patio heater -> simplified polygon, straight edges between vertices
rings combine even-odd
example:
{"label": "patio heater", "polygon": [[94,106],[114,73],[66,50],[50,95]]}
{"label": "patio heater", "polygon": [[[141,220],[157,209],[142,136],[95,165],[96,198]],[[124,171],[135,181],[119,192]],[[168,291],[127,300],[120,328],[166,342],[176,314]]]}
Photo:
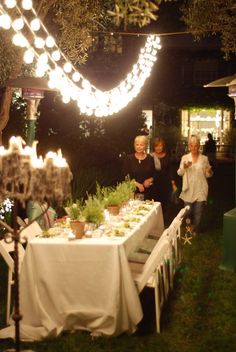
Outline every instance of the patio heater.
{"label": "patio heater", "polygon": [[[59,150],[58,153],[49,152],[43,160],[42,157],[37,158],[36,150],[28,146],[23,147],[23,142],[22,138],[12,136],[9,141],[9,146],[7,150],[1,145],[0,150],[0,202],[9,197],[14,201],[13,210],[13,225],[11,227],[0,219],[0,226],[4,227],[8,232],[4,237],[5,242],[14,242],[14,310],[13,319],[15,323],[15,349],[6,350],[6,352],[20,352],[20,322],[22,318],[20,311],[19,265],[19,258],[18,245],[22,240],[20,235],[21,231],[18,227],[17,223],[18,207],[19,202],[24,206],[29,199],[33,201],[42,202],[47,202],[48,206],[53,201],[61,203],[70,197],[70,184],[72,175],[66,161]],[[29,350],[24,352],[31,352]]]}
{"label": "patio heater", "polygon": [[[236,271],[236,140],[235,143],[235,154],[234,152],[235,160],[235,208],[232,209],[224,214],[223,223],[224,245],[224,250],[223,261],[219,268],[225,270]],[[227,76],[209,83],[203,87],[228,87],[228,96],[234,99],[235,108],[234,115],[236,121],[236,75]]]}
{"label": "patio heater", "polygon": [[[27,111],[26,115],[27,119],[26,142],[27,146],[32,146],[35,139],[36,123],[38,115],[38,107],[41,100],[44,96],[44,91],[58,91],[55,89],[50,89],[48,86],[48,82],[46,78],[32,77],[18,77],[20,78],[12,79],[8,80],[6,86],[14,88],[20,88],[22,92],[22,96],[27,102]],[[32,211],[32,202],[29,202],[27,210],[30,215]]]}
{"label": "patio heater", "polygon": [[27,126],[26,141],[27,145],[31,146],[35,138],[36,123],[38,114],[38,107],[41,100],[44,96],[44,91],[56,91],[55,89],[51,89],[48,87],[48,83],[45,78],[31,77],[21,77],[16,79],[10,79],[6,85],[13,88],[21,88],[22,93],[22,97],[27,101],[27,115],[26,113],[27,121]]}

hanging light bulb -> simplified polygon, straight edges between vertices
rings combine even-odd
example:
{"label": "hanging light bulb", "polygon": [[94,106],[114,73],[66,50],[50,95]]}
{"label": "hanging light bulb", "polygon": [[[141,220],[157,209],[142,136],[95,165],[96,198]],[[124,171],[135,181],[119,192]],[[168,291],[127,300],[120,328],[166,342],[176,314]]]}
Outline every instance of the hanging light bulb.
{"label": "hanging light bulb", "polygon": [[82,86],[85,90],[90,91],[91,91],[91,85],[89,81],[85,79],[83,79],[82,84]]}
{"label": "hanging light bulb", "polygon": [[35,47],[39,49],[40,49],[44,48],[45,44],[45,42],[43,38],[39,37],[35,37],[34,42]]}
{"label": "hanging light bulb", "polygon": [[81,77],[80,73],[76,71],[76,72],[73,73],[72,78],[74,82],[78,82],[79,81]]}
{"label": "hanging light bulb", "polygon": [[53,48],[51,47],[55,46],[55,41],[53,37],[52,36],[48,36],[46,39],[46,46],[49,48]]}
{"label": "hanging light bulb", "polygon": [[38,60],[38,64],[47,64],[48,62],[48,56],[46,52],[42,53],[44,54],[39,55]]}
{"label": "hanging light bulb", "polygon": [[5,0],[4,2],[7,8],[14,8],[16,5],[16,0]]}
{"label": "hanging light bulb", "polygon": [[40,21],[38,18],[33,19],[30,23],[30,26],[33,31],[37,31],[39,30],[41,26]]}
{"label": "hanging light bulb", "polygon": [[[43,49],[41,54],[37,53],[36,76],[43,77],[47,72],[49,80],[48,84],[50,88],[57,89],[61,92],[63,103],[67,103],[71,100],[76,100],[81,112],[90,115],[94,114],[97,116],[107,116],[116,113],[126,106],[140,91],[146,80],[150,75],[153,66],[156,59],[157,50],[161,49],[160,38],[151,34],[147,39],[145,45],[140,51],[137,63],[133,67],[131,71],[123,81],[115,88],[109,91],[102,92],[95,87],[77,71],[73,71],[72,80],[67,74],[71,73],[73,69],[73,65],[66,61],[62,67],[59,67],[56,62],[64,58],[52,36],[48,35],[45,40],[34,35],[34,44],[37,49]],[[12,24],[12,28],[17,32],[13,37],[14,44],[23,47],[28,47],[24,54],[24,61],[27,63],[32,63],[35,57],[36,52],[33,47],[31,48],[26,38],[20,32],[27,20],[22,16],[23,18],[16,19]],[[0,27],[10,30],[11,22],[11,18],[5,13],[0,16]],[[30,23],[30,28],[36,32],[42,27],[41,21],[35,16]],[[21,4],[24,10],[32,10],[33,0],[21,0]],[[18,1],[14,0],[4,0],[6,7],[11,8],[17,5]],[[55,69],[51,68],[48,63],[49,58],[51,64],[54,60]],[[44,49],[45,44],[49,48],[56,48],[49,52]],[[72,82],[80,82],[80,87]],[[17,6],[18,13],[21,13]]]}
{"label": "hanging light bulb", "polygon": [[4,15],[0,15],[0,27],[1,27],[6,30],[10,29],[11,25],[11,20],[10,16],[6,15],[8,14],[2,14]]}
{"label": "hanging light bulb", "polygon": [[52,57],[55,61],[59,61],[61,57],[60,51],[58,50],[56,50],[52,52]]}
{"label": "hanging light bulb", "polygon": [[27,49],[24,54],[23,59],[25,63],[30,64],[33,62],[34,58],[34,52],[32,48],[28,49]]}
{"label": "hanging light bulb", "polygon": [[70,101],[70,96],[68,95],[63,95],[62,98],[63,103],[68,104]]}
{"label": "hanging light bulb", "polygon": [[64,65],[64,67],[63,67],[65,72],[68,73],[70,73],[72,70],[72,64],[70,62],[66,62]]}
{"label": "hanging light bulb", "polygon": [[45,74],[48,68],[48,67],[47,63],[46,65],[40,65],[36,67],[35,73],[37,77],[43,77]]}
{"label": "hanging light bulb", "polygon": [[31,10],[33,6],[32,0],[22,0],[22,4],[21,5],[24,10]]}
{"label": "hanging light bulb", "polygon": [[19,18],[15,19],[12,23],[12,28],[17,31],[20,31],[24,26],[24,22],[22,18]]}
{"label": "hanging light bulb", "polygon": [[18,33],[16,33],[13,37],[12,42],[17,46],[23,47],[27,47],[29,44],[27,40],[23,35],[24,34]]}

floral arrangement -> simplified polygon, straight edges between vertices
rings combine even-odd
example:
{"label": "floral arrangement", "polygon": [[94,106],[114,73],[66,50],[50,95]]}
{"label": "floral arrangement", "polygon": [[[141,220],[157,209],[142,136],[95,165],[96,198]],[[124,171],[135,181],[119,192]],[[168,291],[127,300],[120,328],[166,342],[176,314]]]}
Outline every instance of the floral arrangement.
{"label": "floral arrangement", "polygon": [[65,210],[70,219],[71,220],[75,220],[84,221],[83,211],[84,207],[84,205],[81,200],[77,200],[74,202],[69,202],[65,208]]}
{"label": "floral arrangement", "polygon": [[[14,203],[8,198],[7,197],[0,205],[0,220],[4,221],[5,223],[10,225],[11,224],[12,212],[12,208]],[[1,234],[5,232],[5,228],[0,228],[0,234]]]}

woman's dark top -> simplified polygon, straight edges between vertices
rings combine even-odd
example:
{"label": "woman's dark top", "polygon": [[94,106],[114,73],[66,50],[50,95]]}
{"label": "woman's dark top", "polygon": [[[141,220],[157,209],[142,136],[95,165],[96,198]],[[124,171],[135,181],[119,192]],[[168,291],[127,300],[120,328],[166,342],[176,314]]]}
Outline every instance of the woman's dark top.
{"label": "woman's dark top", "polygon": [[173,179],[173,175],[172,168],[169,156],[166,154],[163,158],[159,158],[161,169],[159,170],[155,170],[153,192],[154,200],[157,201],[161,202],[163,206],[167,205],[170,200],[171,190],[171,180]]}
{"label": "woman's dark top", "polygon": [[[127,175],[131,179],[135,179],[136,182],[143,184],[143,182],[147,179],[151,177],[154,177],[155,170],[154,161],[152,156],[148,154],[144,160],[139,160],[135,157],[134,153],[126,156],[124,160],[123,167],[123,177],[124,179]],[[148,187],[150,188],[145,188],[144,195],[144,199],[153,199],[153,186]],[[139,193],[138,187],[135,193]]]}

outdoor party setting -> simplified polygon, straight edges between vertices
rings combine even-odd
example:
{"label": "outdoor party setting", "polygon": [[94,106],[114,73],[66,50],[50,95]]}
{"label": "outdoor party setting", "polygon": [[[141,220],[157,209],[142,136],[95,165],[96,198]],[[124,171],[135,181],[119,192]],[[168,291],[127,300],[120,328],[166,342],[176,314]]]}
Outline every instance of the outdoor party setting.
{"label": "outdoor party setting", "polygon": [[0,0],[0,268],[0,352],[61,351],[82,352],[117,351],[213,352],[231,351],[236,348],[236,279],[236,72],[236,44],[234,30],[236,23],[235,0],[202,1],[188,0],[116,0],[112,1],[86,0]]}

